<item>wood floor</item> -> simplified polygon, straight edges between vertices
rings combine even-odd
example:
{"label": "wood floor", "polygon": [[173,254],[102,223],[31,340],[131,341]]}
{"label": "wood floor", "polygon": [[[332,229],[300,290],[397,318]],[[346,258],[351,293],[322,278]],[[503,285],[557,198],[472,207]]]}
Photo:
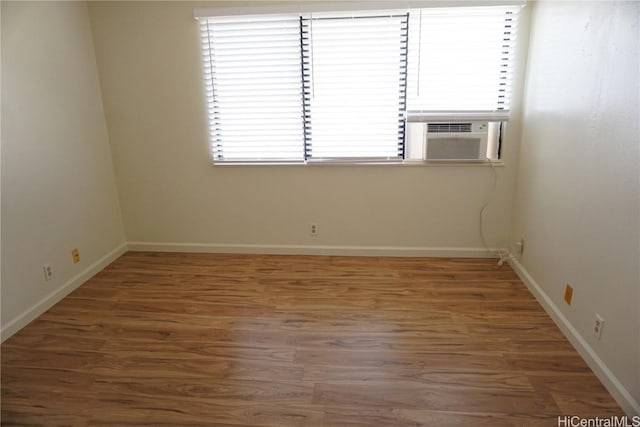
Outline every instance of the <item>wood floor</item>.
{"label": "wood floor", "polygon": [[557,415],[605,416],[622,415],[622,411],[509,267],[495,268],[495,260],[461,259],[385,258],[128,253],[2,345],[2,425],[261,426],[557,426]]}

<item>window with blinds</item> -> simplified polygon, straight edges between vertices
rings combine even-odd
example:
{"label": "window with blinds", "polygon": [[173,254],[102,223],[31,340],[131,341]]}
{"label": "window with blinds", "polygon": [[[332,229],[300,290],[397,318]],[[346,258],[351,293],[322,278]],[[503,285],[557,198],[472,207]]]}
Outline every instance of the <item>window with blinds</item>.
{"label": "window with blinds", "polygon": [[459,112],[470,111],[492,112],[504,110],[508,112],[510,105],[515,35],[519,7],[496,6],[492,7],[468,7],[420,9],[411,13],[410,30],[410,46],[408,90],[408,110]]}
{"label": "window with blinds", "polygon": [[407,158],[406,113],[447,113],[459,115],[497,112],[509,113],[514,43],[519,7],[487,6],[418,9],[356,13],[328,13],[216,17],[200,17],[211,147],[214,163],[349,161],[401,161]]}
{"label": "window with blinds", "polygon": [[407,61],[407,36],[408,14],[399,16],[328,17],[309,20],[310,54],[311,71],[310,76],[311,95],[308,107],[310,114],[310,131],[306,146],[308,160],[321,159],[333,159],[380,160],[403,159],[404,121]]}
{"label": "window with blinds", "polygon": [[297,15],[269,16],[202,18],[201,23],[211,146],[214,161],[281,161],[304,160],[304,132],[301,69],[300,19]]}

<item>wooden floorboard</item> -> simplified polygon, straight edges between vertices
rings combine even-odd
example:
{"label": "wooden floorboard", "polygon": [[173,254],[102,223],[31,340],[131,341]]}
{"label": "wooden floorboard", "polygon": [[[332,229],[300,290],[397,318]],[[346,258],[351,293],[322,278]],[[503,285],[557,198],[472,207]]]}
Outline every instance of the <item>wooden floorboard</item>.
{"label": "wooden floorboard", "polygon": [[493,259],[388,258],[142,253],[127,253],[2,345],[1,411],[2,425],[186,426],[556,426],[558,415],[599,416],[623,415],[618,406],[510,268],[497,268]]}

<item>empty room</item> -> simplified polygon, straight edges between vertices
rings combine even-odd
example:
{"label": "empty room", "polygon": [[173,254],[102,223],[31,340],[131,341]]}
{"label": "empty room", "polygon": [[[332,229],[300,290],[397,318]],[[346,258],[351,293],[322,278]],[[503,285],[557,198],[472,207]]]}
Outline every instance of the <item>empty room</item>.
{"label": "empty room", "polygon": [[0,232],[1,424],[8,426],[567,426],[640,426],[640,1],[427,0],[423,1],[0,1],[1,57],[1,228]]}

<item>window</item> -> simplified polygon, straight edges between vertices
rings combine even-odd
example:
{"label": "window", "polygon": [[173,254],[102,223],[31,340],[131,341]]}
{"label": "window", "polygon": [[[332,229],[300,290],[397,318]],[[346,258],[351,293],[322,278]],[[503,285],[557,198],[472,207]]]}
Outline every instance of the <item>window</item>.
{"label": "window", "polygon": [[327,17],[309,20],[310,50],[310,78],[311,90],[308,108],[310,119],[310,132],[307,144],[307,159],[374,159],[379,160],[402,159],[404,134],[404,94],[406,89],[407,34],[408,15],[398,16],[359,16],[351,18]]}
{"label": "window", "polygon": [[[517,22],[519,7],[487,6],[380,11],[216,17],[200,17],[211,147],[214,162],[227,163],[242,162],[395,161],[424,158],[425,139],[411,122],[437,122],[482,120],[497,122],[508,119],[514,43],[513,31]],[[496,124],[481,128],[500,129]]]}
{"label": "window", "polygon": [[411,39],[408,102],[411,110],[460,112],[471,111],[491,112],[509,110],[511,90],[514,35],[512,33],[515,27],[514,16],[518,11],[512,7],[473,7],[469,8],[444,8],[422,9],[411,15]]}
{"label": "window", "polygon": [[304,132],[301,69],[300,19],[296,16],[259,16],[250,18],[236,17],[209,19],[202,34],[204,43],[205,73],[211,144],[214,161],[283,161],[304,159]]}

